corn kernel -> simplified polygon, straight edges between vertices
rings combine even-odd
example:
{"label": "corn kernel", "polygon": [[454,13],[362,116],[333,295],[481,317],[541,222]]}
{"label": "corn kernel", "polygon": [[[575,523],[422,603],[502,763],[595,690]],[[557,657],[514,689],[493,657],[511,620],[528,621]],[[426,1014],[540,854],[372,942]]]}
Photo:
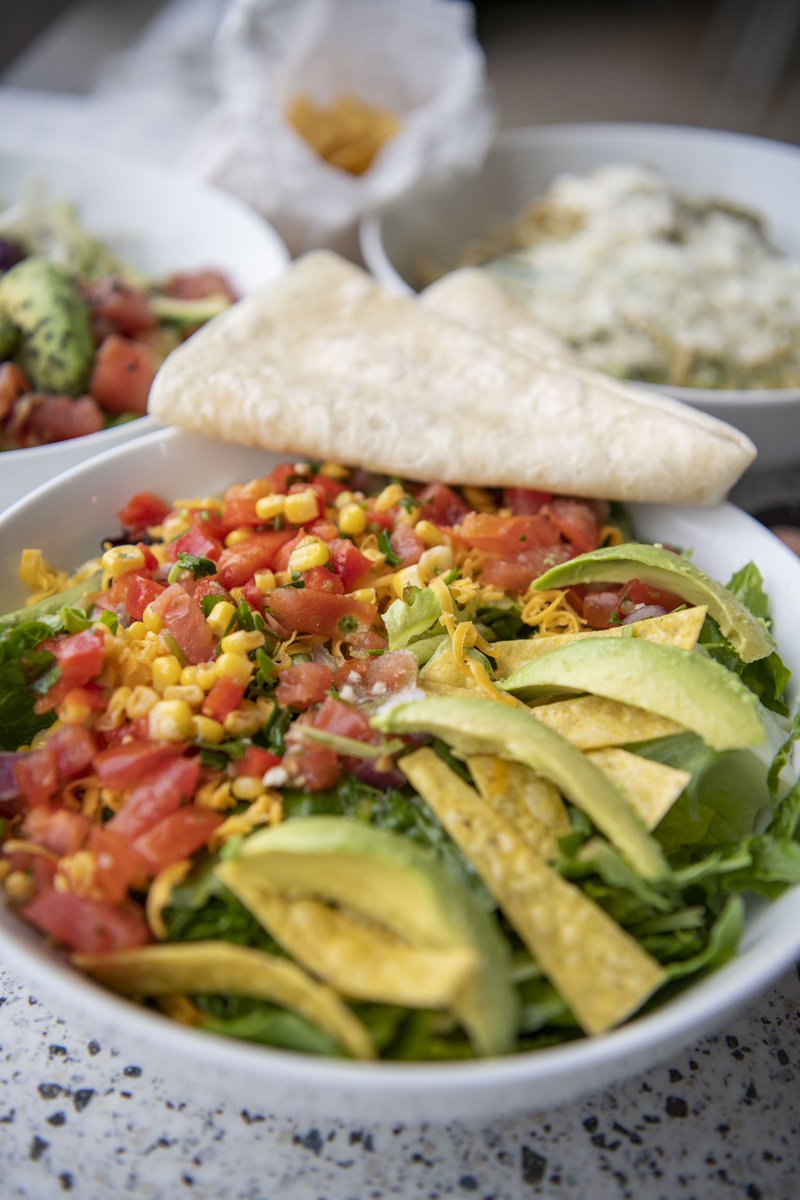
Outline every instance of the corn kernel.
{"label": "corn kernel", "polygon": [[231,792],[236,799],[243,800],[255,800],[263,791],[263,785],[260,776],[251,776],[243,775],[236,778],[231,785]]}
{"label": "corn kernel", "polygon": [[291,573],[288,571],[280,571],[275,573],[275,582],[277,587],[285,586],[292,582],[292,578]]}
{"label": "corn kernel", "polygon": [[381,564],[385,561],[385,555],[380,550],[370,547],[361,549],[362,554],[369,559],[373,566],[377,566]]}
{"label": "corn kernel", "polygon": [[339,529],[343,534],[358,535],[365,530],[367,523],[367,514],[359,504],[350,503],[339,510],[338,525]]}
{"label": "corn kernel", "polygon": [[0,885],[6,879],[11,872],[11,863],[5,859],[0,859]]}
{"label": "corn kernel", "polygon": [[152,664],[152,679],[153,687],[159,692],[163,693],[166,688],[177,684],[181,681],[182,669],[181,664],[173,654],[155,658]]}
{"label": "corn kernel", "polygon": [[421,581],[425,584],[435,575],[443,574],[452,568],[454,560],[452,550],[448,547],[443,545],[432,547],[422,553],[417,565]]}
{"label": "corn kernel", "polygon": [[220,784],[212,780],[200,786],[195,795],[195,802],[199,805],[221,811],[235,806],[235,800],[231,794],[230,783],[226,781]]}
{"label": "corn kernel", "polygon": [[23,901],[31,898],[35,889],[34,880],[26,872],[17,870],[10,873],[5,880],[4,887],[9,899],[15,901]]}
{"label": "corn kernel", "polygon": [[125,712],[129,719],[133,720],[148,715],[153,706],[160,700],[160,695],[152,688],[141,684],[132,689],[125,705]]}
{"label": "corn kernel", "polygon": [[107,704],[105,713],[98,719],[97,728],[101,730],[112,730],[118,728],[124,723],[127,703],[133,689],[127,686],[120,686],[113,691]]}
{"label": "corn kernel", "polygon": [[326,543],[317,538],[312,538],[296,547],[289,556],[289,572],[297,572],[306,571],[316,567],[325,566],[330,560],[330,548]]}
{"label": "corn kernel", "polygon": [[229,602],[223,600],[215,605],[206,619],[206,623],[211,632],[217,637],[222,638],[225,634],[230,624],[236,613],[234,605]]}
{"label": "corn kernel", "polygon": [[145,565],[145,554],[139,547],[132,545],[122,545],[110,548],[101,556],[101,564],[106,578],[115,579],[133,570],[142,569]]}
{"label": "corn kernel", "polygon": [[493,502],[491,494],[485,489],[477,487],[467,486],[462,489],[464,498],[471,508],[479,512],[487,512],[492,513],[496,511],[496,507]]}
{"label": "corn kernel", "polygon": [[338,463],[330,461],[327,461],[322,463],[318,473],[325,477],[340,481],[346,478],[349,472],[348,468]]}
{"label": "corn kernel", "polygon": [[228,676],[241,684],[247,684],[255,668],[255,664],[242,654],[228,652],[220,655],[215,661],[214,665],[218,677]]}
{"label": "corn kernel", "polygon": [[315,520],[319,514],[319,498],[317,492],[311,488],[285,496],[284,511],[285,517],[291,524],[300,525]]}
{"label": "corn kernel", "polygon": [[243,590],[237,587],[229,589],[229,594],[236,605],[239,605],[242,601],[246,599]]}
{"label": "corn kernel", "polygon": [[148,712],[148,729],[150,737],[157,740],[177,742],[191,738],[193,731],[193,712],[185,700],[159,700]]}
{"label": "corn kernel", "polygon": [[396,596],[402,599],[406,587],[410,586],[414,586],[418,587],[423,586],[420,577],[420,573],[416,564],[397,571],[393,578],[393,588]]}
{"label": "corn kernel", "polygon": [[388,484],[375,499],[374,506],[375,512],[384,512],[395,506],[403,499],[405,492],[401,485],[397,484]]}
{"label": "corn kernel", "polygon": [[198,667],[195,665],[188,665],[181,668],[180,674],[178,680],[174,681],[170,681],[170,683],[179,683],[185,686],[191,686],[195,685],[199,682],[198,675]]}
{"label": "corn kernel", "polygon": [[157,634],[161,632],[164,626],[162,618],[154,611],[151,602],[144,609],[142,620],[147,630]]}
{"label": "corn kernel", "polygon": [[430,521],[424,519],[417,521],[413,529],[426,546],[431,547],[442,545],[444,542],[444,538],[438,527]]}
{"label": "corn kernel", "polygon": [[255,706],[251,709],[242,707],[225,716],[224,725],[225,731],[233,736],[250,736],[258,732],[262,725],[262,716]]}
{"label": "corn kernel", "polygon": [[133,621],[125,631],[126,639],[131,642],[140,642],[144,640],[148,632],[146,624],[142,621]]}
{"label": "corn kernel", "polygon": [[89,704],[76,699],[73,695],[68,695],[56,710],[60,721],[64,725],[81,725],[88,721],[92,711]]}
{"label": "corn kernel", "polygon": [[165,519],[161,527],[161,534],[163,542],[171,542],[188,530],[191,526],[192,522],[189,512],[185,509],[181,509]]}
{"label": "corn kernel", "polygon": [[224,544],[228,549],[245,540],[253,535],[253,529],[246,527],[241,527],[231,531],[226,535]]}
{"label": "corn kernel", "polygon": [[349,593],[350,598],[359,602],[368,603],[377,603],[377,594],[375,588],[367,587]]}
{"label": "corn kernel", "polygon": [[220,647],[223,653],[232,653],[246,656],[251,650],[256,649],[264,645],[265,641],[264,633],[256,630],[252,631],[239,630],[224,637],[220,643]]}
{"label": "corn kernel", "polygon": [[255,511],[258,518],[262,521],[266,521],[271,520],[278,516],[283,515],[287,497],[281,494],[274,493],[265,496],[257,500],[255,504]]}
{"label": "corn kernel", "polygon": [[216,744],[222,741],[225,736],[224,726],[219,722],[211,718],[201,715],[195,715],[192,719],[192,732],[195,739],[212,744]]}
{"label": "corn kernel", "polygon": [[276,581],[275,574],[270,570],[258,571],[254,574],[253,581],[261,594],[268,594],[272,592],[276,585]]}
{"label": "corn kernel", "polygon": [[[191,681],[197,683],[205,692],[209,691],[214,685],[218,677],[215,667],[213,662],[198,664],[196,677]],[[182,673],[181,683],[186,683]]]}
{"label": "corn kernel", "polygon": [[333,504],[335,508],[340,510],[347,506],[356,502],[357,498],[353,492],[346,490],[338,494],[334,499]]}
{"label": "corn kernel", "polygon": [[163,698],[167,700],[182,700],[194,708],[199,708],[205,697],[205,693],[199,685],[176,685],[169,686],[164,690]]}

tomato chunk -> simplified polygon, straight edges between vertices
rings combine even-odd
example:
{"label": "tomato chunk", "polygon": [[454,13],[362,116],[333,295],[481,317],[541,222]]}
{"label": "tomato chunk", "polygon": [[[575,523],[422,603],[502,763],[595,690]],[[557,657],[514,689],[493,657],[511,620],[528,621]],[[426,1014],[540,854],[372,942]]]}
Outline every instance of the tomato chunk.
{"label": "tomato chunk", "polygon": [[92,315],[116,328],[120,333],[131,337],[143,331],[154,328],[158,323],[145,292],[113,276],[106,276],[91,282],[83,288],[83,294],[90,307]]}
{"label": "tomato chunk", "polygon": [[129,889],[142,890],[146,887],[150,873],[147,864],[126,839],[108,827],[95,827],[91,831],[87,845],[95,860],[94,883],[111,903],[121,903],[126,897]]}
{"label": "tomato chunk", "polygon": [[72,780],[87,771],[97,751],[95,739],[90,730],[81,725],[66,725],[50,732],[46,740],[47,747],[54,754],[58,778],[62,782]]}
{"label": "tomato chunk", "polygon": [[241,587],[252,578],[256,571],[273,567],[277,551],[295,535],[289,530],[280,530],[254,534],[250,537],[223,551],[219,560],[218,579],[225,588]]}
{"label": "tomato chunk", "polygon": [[105,652],[105,633],[98,629],[87,629],[75,634],[47,640],[41,643],[40,649],[47,650],[55,656],[60,670],[60,676],[36,705],[37,712],[47,712],[56,706],[70,689],[88,683],[102,671]]}
{"label": "tomato chunk", "polygon": [[464,519],[470,511],[469,507],[455,491],[443,483],[433,483],[422,488],[416,497],[423,503],[419,515],[440,525],[449,526],[456,525]]}
{"label": "tomato chunk", "polygon": [[258,746],[249,745],[243,758],[232,762],[229,769],[234,776],[261,776],[273,767],[277,766],[281,761],[280,757]]}
{"label": "tomato chunk", "polygon": [[150,387],[156,372],[157,364],[153,350],[144,344],[113,333],[104,339],[97,352],[90,380],[89,391],[106,412],[116,415],[127,413],[145,414]]}
{"label": "tomato chunk", "polygon": [[83,846],[91,829],[91,821],[84,815],[61,806],[53,808],[42,806],[30,810],[23,823],[23,831],[28,838],[56,853],[59,857],[73,854]]}
{"label": "tomato chunk", "polygon": [[119,512],[117,517],[123,529],[135,539],[142,537],[151,526],[160,525],[171,510],[169,505],[154,493],[145,491],[135,494]]}
{"label": "tomato chunk", "polygon": [[147,773],[130,793],[122,808],[117,812],[107,826],[130,841],[136,838],[179,807],[183,801],[193,798],[199,780],[200,762],[198,758],[181,757],[155,766]]}
{"label": "tomato chunk", "polygon": [[239,706],[245,694],[246,685],[239,683],[229,676],[221,676],[213,685],[202,703],[201,712],[206,716],[221,722]]}
{"label": "tomato chunk", "polygon": [[203,847],[211,835],[224,819],[223,815],[207,808],[191,805],[173,812],[136,838],[133,844],[135,849],[153,873],[157,873],[174,863],[190,856]]}
{"label": "tomato chunk", "polygon": [[589,552],[597,547],[600,529],[597,512],[589,502],[565,498],[555,498],[548,505],[549,516],[559,533],[574,546],[576,551],[580,553]]}
{"label": "tomato chunk", "polygon": [[46,746],[20,757],[15,764],[15,775],[20,791],[30,806],[47,804],[59,787],[54,754]]}
{"label": "tomato chunk", "polygon": [[187,748],[185,743],[172,743],[149,741],[132,741],[103,750],[94,757],[94,769],[103,784],[114,790],[124,790],[135,786],[146,773],[158,764],[182,754]]}
{"label": "tomato chunk", "polygon": [[377,608],[375,604],[355,600],[347,596],[341,596],[319,591],[281,587],[272,592],[268,601],[268,609],[286,629],[330,637],[342,636],[359,626],[370,626],[377,617]]}
{"label": "tomato chunk", "polygon": [[279,703],[285,706],[303,710],[324,699],[333,682],[333,674],[331,668],[323,664],[309,662],[291,666],[280,674],[276,695]]}
{"label": "tomato chunk", "polygon": [[480,550],[503,556],[511,556],[535,547],[551,545],[559,540],[557,533],[545,517],[537,515],[504,517],[487,513],[470,512],[456,529],[456,533],[468,544]]}
{"label": "tomato chunk", "polygon": [[167,631],[171,635],[190,665],[205,662],[212,658],[216,644],[215,639],[208,626],[198,601],[185,590],[180,584],[176,583],[168,587],[153,603],[153,610],[163,621]]}
{"label": "tomato chunk", "polygon": [[214,562],[219,560],[223,548],[222,543],[219,539],[210,536],[196,525],[192,525],[187,531],[167,546],[167,558],[171,561],[176,561],[180,552],[207,558]]}
{"label": "tomato chunk", "polygon": [[31,924],[73,951],[92,953],[105,953],[144,945],[152,939],[143,914],[136,910],[119,908],[99,901],[80,897],[74,893],[49,890],[39,896],[21,910],[21,915]]}

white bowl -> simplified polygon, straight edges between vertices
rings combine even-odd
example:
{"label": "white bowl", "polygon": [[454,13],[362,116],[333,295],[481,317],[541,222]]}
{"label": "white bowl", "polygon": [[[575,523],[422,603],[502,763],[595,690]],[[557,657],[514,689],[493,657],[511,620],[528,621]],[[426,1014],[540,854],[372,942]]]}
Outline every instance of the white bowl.
{"label": "white bowl", "polygon": [[[105,241],[118,256],[149,275],[158,276],[210,267],[224,270],[239,293],[244,295],[276,275],[288,261],[289,255],[281,239],[267,222],[235,197],[176,172],[132,159],[70,154],[0,152],[0,200],[11,204],[32,179],[41,180],[50,196],[74,203],[85,230]],[[155,429],[157,424],[147,416],[98,433],[44,446],[0,453],[0,510],[33,488],[100,451]]]}
{"label": "white bowl", "polygon": [[[766,987],[800,951],[800,886],[770,905],[752,907],[741,952],[734,960],[658,1010],[606,1035],[557,1048],[495,1060],[446,1064],[365,1064],[315,1058],[238,1042],[189,1029],[113,995],[72,970],[40,937],[0,905],[0,931],[4,963],[48,993],[52,1002],[92,1035],[112,1033],[116,1045],[136,1045],[137,1061],[148,1060],[161,1078],[201,1088],[204,1097],[234,1099],[238,1106],[267,1103],[274,1114],[331,1116],[360,1121],[476,1120],[556,1105],[651,1065],[712,1028]],[[225,445],[174,430],[158,430],[75,468],[18,503],[0,517],[0,613],[18,605],[24,596],[16,574],[18,551],[24,546],[41,547],[57,566],[70,567],[94,553],[103,537],[117,530],[114,515],[133,493],[144,488],[173,495],[209,494],[267,471],[278,459],[266,452]],[[721,580],[752,558],[759,563],[772,599],[776,634],[783,656],[796,674],[800,669],[800,631],[796,619],[796,598],[800,584],[800,561],[752,518],[728,504],[710,510],[641,505],[631,510],[640,535],[694,548],[696,563]]]}
{"label": "white bowl", "polygon": [[[608,163],[649,164],[660,170],[675,187],[734,200],[761,213],[773,242],[786,254],[800,259],[800,220],[796,200],[800,190],[800,148],[740,134],[687,127],[630,123],[589,123],[531,127],[500,134],[478,174],[457,176],[429,189],[421,188],[362,220],[360,231],[361,252],[370,270],[384,283],[409,292],[418,282],[418,263],[426,256],[454,264],[467,241],[484,236],[508,223],[530,201],[547,190],[555,177],[566,172],[581,174]],[[737,391],[667,387],[660,390],[732,424],[750,436],[759,450],[756,470],[800,462],[800,389]]]}

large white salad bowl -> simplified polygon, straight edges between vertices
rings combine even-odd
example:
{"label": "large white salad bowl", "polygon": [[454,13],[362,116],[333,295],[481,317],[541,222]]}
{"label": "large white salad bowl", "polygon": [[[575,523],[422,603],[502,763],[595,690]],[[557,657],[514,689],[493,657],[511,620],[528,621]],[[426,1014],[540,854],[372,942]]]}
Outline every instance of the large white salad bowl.
{"label": "large white salad bowl", "polygon": [[[184,1086],[197,1086],[210,1105],[218,1096],[240,1104],[257,1103],[277,1114],[331,1116],[360,1121],[478,1120],[555,1105],[649,1067],[720,1023],[760,992],[800,953],[800,887],[771,904],[752,905],[741,950],[734,960],[659,1009],[607,1035],[533,1053],[488,1061],[442,1064],[367,1064],[316,1058],[235,1041],[190,1029],[114,995],[74,971],[42,938],[0,904],[0,955],[4,965],[36,986],[43,998],[89,1036],[109,1036],[117,1046],[134,1048],[156,1075]],[[16,572],[19,550],[37,546],[58,566],[67,568],[95,554],[103,537],[118,532],[115,514],[135,491],[152,490],[167,497],[209,494],[267,471],[278,459],[263,451],[234,447],[172,430],[157,430],[78,466],[20,501],[0,517],[0,612],[17,607],[24,597]],[[796,673],[800,668],[800,631],[796,619],[796,599],[800,585],[800,562],[760,524],[729,504],[710,509],[633,506],[632,513],[639,536],[694,548],[694,562],[722,581],[751,559],[758,563],[773,603],[775,631],[782,655]]]}

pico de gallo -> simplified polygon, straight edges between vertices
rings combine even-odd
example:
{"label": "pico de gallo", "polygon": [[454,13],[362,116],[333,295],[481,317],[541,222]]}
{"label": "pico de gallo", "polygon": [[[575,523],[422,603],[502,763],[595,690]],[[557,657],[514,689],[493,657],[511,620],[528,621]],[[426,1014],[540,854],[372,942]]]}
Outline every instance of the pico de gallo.
{"label": "pico de gallo", "polygon": [[[528,490],[417,485],[327,463],[283,463],[262,477],[230,486],[223,495],[171,500],[143,491],[126,502],[97,559],[68,581],[32,550],[23,555],[22,572],[37,590],[30,605],[0,622],[0,887],[18,915],[82,964],[158,947],[229,943],[283,959],[292,954],[216,870],[235,861],[250,837],[310,817],[336,817],[386,830],[417,845],[462,889],[507,948],[517,1015],[508,1048],[524,1050],[580,1036],[581,1024],[521,941],[474,864],[402,772],[404,755],[430,743],[455,776],[467,777],[465,766],[437,736],[385,733],[373,717],[393,702],[465,691],[505,705],[492,649],[510,642],[622,629],[687,609],[680,595],[635,579],[538,590],[534,582],[550,568],[630,538],[626,515],[607,504]],[[640,880],[621,859],[596,854],[597,831],[585,815],[569,805],[553,868],[621,924],[673,980],[705,970],[733,952],[741,914],[731,906],[740,889],[770,890],[797,877],[796,850],[766,883],[757,870],[763,845],[743,817],[733,845],[699,831],[689,849],[675,835],[676,810],[697,800],[705,774],[719,758],[686,729],[644,742],[645,756],[688,773],[666,822],[665,852],[674,854],[673,874],[664,888]],[[176,985],[141,997],[181,1020],[217,1032],[296,1049],[339,1054],[339,1041],[273,999]],[[390,1058],[468,1057],[479,1051],[453,1013],[362,999],[349,1001],[378,1055]],[[776,656],[737,671],[774,714],[784,713],[786,675]],[[736,656],[709,617],[700,640],[731,669]],[[793,842],[800,804],[794,791],[780,806],[780,844]],[[753,607],[766,604],[753,567],[730,585]]]}

